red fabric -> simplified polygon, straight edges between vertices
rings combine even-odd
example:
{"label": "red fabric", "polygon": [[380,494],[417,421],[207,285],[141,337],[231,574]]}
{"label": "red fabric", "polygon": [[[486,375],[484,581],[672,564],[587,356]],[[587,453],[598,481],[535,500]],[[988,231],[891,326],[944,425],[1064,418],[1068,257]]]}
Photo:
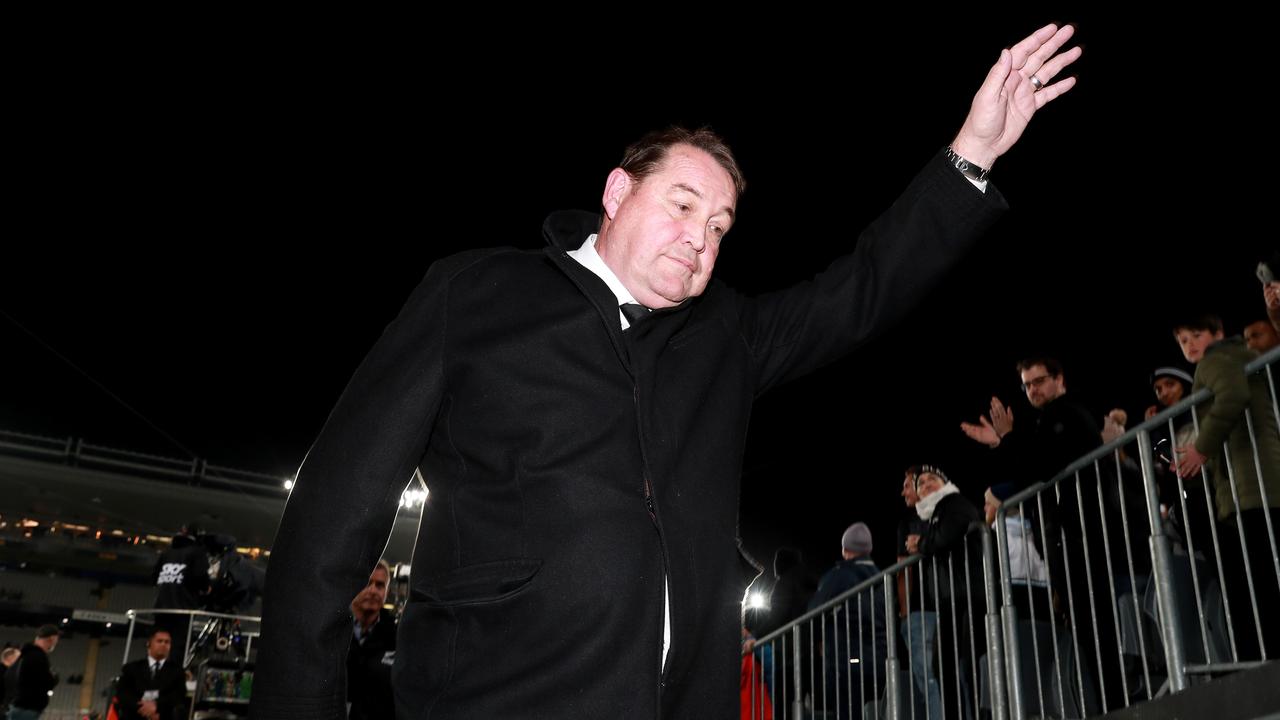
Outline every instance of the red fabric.
{"label": "red fabric", "polygon": [[772,720],[773,714],[771,702],[760,670],[757,666],[751,653],[742,657],[741,682],[741,720]]}

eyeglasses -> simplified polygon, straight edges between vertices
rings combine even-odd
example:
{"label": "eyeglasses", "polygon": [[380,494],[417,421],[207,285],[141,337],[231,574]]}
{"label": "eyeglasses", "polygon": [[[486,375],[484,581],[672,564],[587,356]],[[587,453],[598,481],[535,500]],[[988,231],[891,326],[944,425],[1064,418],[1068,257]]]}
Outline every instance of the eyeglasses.
{"label": "eyeglasses", "polygon": [[1046,374],[1046,375],[1035,377],[1021,384],[1021,389],[1026,392],[1033,388],[1038,388],[1051,378],[1051,375]]}

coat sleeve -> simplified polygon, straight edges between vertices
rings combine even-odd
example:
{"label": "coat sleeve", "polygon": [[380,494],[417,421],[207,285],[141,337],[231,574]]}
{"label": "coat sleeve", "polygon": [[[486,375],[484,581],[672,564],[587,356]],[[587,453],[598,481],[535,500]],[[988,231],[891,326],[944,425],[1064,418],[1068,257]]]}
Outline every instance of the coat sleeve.
{"label": "coat sleeve", "polygon": [[157,705],[163,718],[173,717],[174,709],[185,707],[186,691],[185,673],[176,665],[171,665],[167,663],[163,671],[167,676],[161,688]]}
{"label": "coat sleeve", "polygon": [[1207,457],[1214,457],[1221,454],[1223,443],[1237,425],[1242,421],[1245,407],[1249,404],[1250,394],[1248,384],[1242,365],[1225,351],[1205,355],[1197,369],[1197,383],[1211,390],[1214,394],[1209,410],[1200,418],[1200,431],[1195,444],[1196,449]]}
{"label": "coat sleeve", "polygon": [[142,697],[143,689],[140,684],[138,675],[134,670],[133,663],[125,665],[122,669],[116,692],[118,706],[125,715],[136,709]]}
{"label": "coat sleeve", "polygon": [[976,520],[978,516],[975,508],[963,497],[956,495],[945,499],[935,510],[938,514],[938,521],[931,524],[928,532],[921,537],[918,548],[921,554],[927,556],[940,555],[962,546],[963,538],[968,531],[970,524]]}
{"label": "coat sleeve", "polygon": [[[1008,206],[993,185],[982,193],[944,160],[940,152],[915,178],[901,196],[860,235],[851,251],[814,279],[745,303],[741,312],[742,333],[755,363],[757,393],[834,361],[900,320],[917,304]],[[820,243],[823,237],[807,238]]]}
{"label": "coat sleeve", "polygon": [[265,583],[262,632],[251,713],[254,719],[299,718],[334,720],[345,717],[345,659],[351,636],[350,602],[364,583],[386,544],[403,491],[423,455],[445,390],[444,372],[449,283],[463,255],[435,263],[355,372],[303,463],[285,508],[273,546]]}

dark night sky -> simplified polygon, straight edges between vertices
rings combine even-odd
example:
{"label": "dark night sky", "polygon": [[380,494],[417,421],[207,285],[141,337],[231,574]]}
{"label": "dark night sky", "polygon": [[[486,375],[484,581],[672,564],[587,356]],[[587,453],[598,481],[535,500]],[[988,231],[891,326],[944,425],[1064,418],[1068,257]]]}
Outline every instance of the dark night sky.
{"label": "dark night sky", "polygon": [[[735,146],[750,184],[716,270],[723,281],[752,293],[806,278],[850,248],[857,231],[889,203],[918,167],[952,137],[997,50],[1052,18],[1010,16],[996,22],[936,17],[925,30],[903,22],[835,28],[817,19],[741,39],[720,52],[667,48],[665,37],[620,48],[578,44],[556,56],[485,46],[461,54],[391,47],[319,61],[236,55],[200,60],[105,62],[23,85],[14,111],[23,130],[14,161],[0,309],[0,428],[56,436],[291,475],[355,366],[433,260],[464,248],[498,245],[538,247],[541,218],[555,208],[597,206],[602,183],[626,143],[653,126],[710,123]],[[983,489],[983,450],[960,435],[958,423],[983,411],[992,392],[1021,403],[1012,364],[1025,353],[1043,349],[1066,362],[1069,388],[1099,414],[1118,404],[1136,418],[1147,404],[1149,369],[1179,358],[1166,324],[1180,308],[1216,307],[1234,333],[1263,306],[1252,267],[1273,245],[1249,230],[1270,199],[1235,167],[1273,176],[1269,137],[1255,112],[1248,48],[1225,50],[1226,24],[1201,16],[1139,25],[1107,17],[1076,17],[1086,52],[1076,69],[1081,85],[1037,116],[1024,139],[992,172],[1013,210],[909,318],[852,357],[761,399],[756,408],[744,484],[741,528],[750,548],[764,559],[782,541],[803,546],[825,567],[846,524],[860,518],[873,524],[880,559],[888,561],[902,467],[924,459],[943,465],[974,498]],[[135,415],[86,379],[86,374],[129,404]]]}

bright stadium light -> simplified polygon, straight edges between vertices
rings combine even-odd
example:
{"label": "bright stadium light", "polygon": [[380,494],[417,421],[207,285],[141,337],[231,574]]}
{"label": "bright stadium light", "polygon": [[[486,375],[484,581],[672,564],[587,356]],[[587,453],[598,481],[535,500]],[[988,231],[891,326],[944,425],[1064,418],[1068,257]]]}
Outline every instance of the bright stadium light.
{"label": "bright stadium light", "polygon": [[401,504],[401,508],[412,509],[420,509],[424,504],[428,496],[429,491],[425,489],[407,489],[402,493]]}
{"label": "bright stadium light", "polygon": [[293,489],[294,484],[294,480],[288,479],[283,482],[284,489],[289,490]]}
{"label": "bright stadium light", "polygon": [[749,609],[764,609],[768,608],[768,603],[766,598],[763,593],[757,592],[752,592],[748,594],[746,604]]}

